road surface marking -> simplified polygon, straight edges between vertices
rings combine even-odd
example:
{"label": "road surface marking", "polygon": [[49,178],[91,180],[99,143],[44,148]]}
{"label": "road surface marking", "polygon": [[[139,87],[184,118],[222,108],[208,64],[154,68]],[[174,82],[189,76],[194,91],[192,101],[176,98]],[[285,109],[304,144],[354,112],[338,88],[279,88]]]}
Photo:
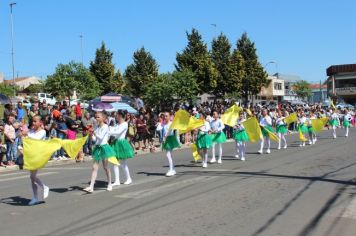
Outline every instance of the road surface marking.
{"label": "road surface marking", "polygon": [[[0,182],[10,181],[13,180],[22,179],[29,178],[29,175],[25,175],[25,176],[12,177],[3,179],[0,179]],[[36,175],[38,176],[52,175],[57,173],[59,172],[57,172],[48,172],[44,173],[40,173]]]}

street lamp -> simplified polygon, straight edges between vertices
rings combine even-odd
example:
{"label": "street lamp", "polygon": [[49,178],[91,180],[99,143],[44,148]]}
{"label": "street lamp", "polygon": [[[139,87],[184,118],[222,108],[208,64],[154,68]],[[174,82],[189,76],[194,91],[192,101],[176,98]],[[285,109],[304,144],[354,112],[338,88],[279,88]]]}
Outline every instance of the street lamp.
{"label": "street lamp", "polygon": [[9,4],[10,8],[11,24],[11,31],[12,47],[12,52],[11,50],[12,58],[12,64],[13,80],[13,86],[14,86],[13,88],[14,96],[16,95],[15,86],[15,74],[14,57],[14,36],[13,19],[13,6],[17,4],[14,2]]}
{"label": "street lamp", "polygon": [[278,78],[278,66],[277,62],[273,61],[268,61],[270,62],[266,63],[267,64],[263,67],[266,68],[267,66],[267,65],[271,64],[275,64],[276,68],[276,73]]}
{"label": "street lamp", "polygon": [[80,37],[81,45],[81,61],[83,67],[83,35],[82,34],[78,37]]}

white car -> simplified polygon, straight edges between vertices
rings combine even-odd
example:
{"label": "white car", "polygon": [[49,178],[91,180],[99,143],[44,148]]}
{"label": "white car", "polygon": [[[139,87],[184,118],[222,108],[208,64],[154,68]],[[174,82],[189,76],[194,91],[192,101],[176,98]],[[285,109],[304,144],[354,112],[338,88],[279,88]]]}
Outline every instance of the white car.
{"label": "white car", "polygon": [[78,103],[79,101],[80,103],[80,105],[82,109],[86,109],[90,106],[89,105],[85,100],[75,99],[74,100],[70,100],[70,104],[71,106],[73,105],[77,105]]}

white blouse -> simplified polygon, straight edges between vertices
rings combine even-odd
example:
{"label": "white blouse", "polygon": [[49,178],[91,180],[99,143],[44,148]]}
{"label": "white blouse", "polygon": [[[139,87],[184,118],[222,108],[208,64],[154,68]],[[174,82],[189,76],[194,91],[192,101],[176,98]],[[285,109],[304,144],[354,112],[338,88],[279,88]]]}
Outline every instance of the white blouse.
{"label": "white blouse", "polygon": [[41,130],[37,132],[34,130],[30,130],[28,134],[28,137],[33,139],[42,140],[46,139],[46,131],[42,129],[43,130]]}
{"label": "white blouse", "polygon": [[94,129],[93,141],[95,141],[95,145],[103,145],[108,144],[109,136],[110,136],[109,132],[109,128],[107,124],[103,124],[103,126],[97,126],[95,130]]}
{"label": "white blouse", "polygon": [[208,133],[211,129],[210,125],[208,121],[205,121],[203,126],[199,128],[200,133],[201,132]]}
{"label": "white blouse", "polygon": [[217,120],[212,120],[210,124],[212,130],[215,131],[221,132],[225,127],[225,126],[221,120],[222,119],[215,119]]}
{"label": "white blouse", "polygon": [[267,116],[261,118],[260,121],[260,125],[263,127],[268,126],[272,126],[272,120],[270,116],[269,115],[265,115]]}
{"label": "white blouse", "polygon": [[109,135],[114,137],[116,139],[124,139],[126,138],[126,134],[128,129],[128,123],[126,122],[124,122],[120,124],[119,123],[112,127],[109,127]]}

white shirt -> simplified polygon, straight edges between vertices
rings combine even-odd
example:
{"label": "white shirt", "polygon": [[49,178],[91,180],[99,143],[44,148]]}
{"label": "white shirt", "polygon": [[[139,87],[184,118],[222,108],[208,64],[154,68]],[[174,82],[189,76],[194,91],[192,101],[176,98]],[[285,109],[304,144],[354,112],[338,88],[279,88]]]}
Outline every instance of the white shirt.
{"label": "white shirt", "polygon": [[212,120],[210,124],[212,130],[215,131],[221,132],[225,127],[225,126],[221,120],[222,119],[215,119],[217,120]]}
{"label": "white shirt", "polygon": [[205,121],[203,126],[199,128],[200,131],[206,133],[208,133],[211,129],[210,125],[208,121]]}
{"label": "white shirt", "polygon": [[119,123],[112,127],[109,127],[109,135],[114,137],[116,139],[124,139],[126,138],[126,134],[128,129],[128,123],[126,122],[124,122],[120,124]]}
{"label": "white shirt", "polygon": [[242,123],[247,120],[243,119],[245,118],[241,119],[237,119],[237,123],[236,128],[238,130],[244,130],[245,129]]}
{"label": "white shirt", "polygon": [[277,125],[285,125],[284,119],[286,118],[282,116],[279,117],[277,117],[276,122]]}
{"label": "white shirt", "polygon": [[352,119],[352,117],[350,113],[347,113],[344,117],[344,119],[350,122]]}
{"label": "white shirt", "polygon": [[261,118],[260,121],[260,125],[263,127],[268,126],[272,126],[272,120],[270,116],[266,115],[266,116]]}
{"label": "white shirt", "polygon": [[331,113],[331,119],[339,121],[339,115],[337,113],[333,113],[332,115]]}
{"label": "white shirt", "polygon": [[304,117],[300,117],[298,118],[299,124],[305,124],[307,120],[307,118],[303,116]]}
{"label": "white shirt", "polygon": [[34,130],[30,130],[28,134],[28,137],[33,139],[42,140],[46,139],[46,131],[42,129],[43,130],[41,130],[37,132]]}
{"label": "white shirt", "polygon": [[109,128],[107,124],[103,124],[103,126],[101,127],[99,126],[98,125],[94,131],[93,141],[95,141],[95,145],[104,145],[108,143],[109,137]]}
{"label": "white shirt", "polygon": [[162,131],[163,129],[163,136],[165,137],[169,136],[174,135],[174,130],[170,130],[170,125],[171,127],[172,122],[170,122],[164,125],[163,126]]}

